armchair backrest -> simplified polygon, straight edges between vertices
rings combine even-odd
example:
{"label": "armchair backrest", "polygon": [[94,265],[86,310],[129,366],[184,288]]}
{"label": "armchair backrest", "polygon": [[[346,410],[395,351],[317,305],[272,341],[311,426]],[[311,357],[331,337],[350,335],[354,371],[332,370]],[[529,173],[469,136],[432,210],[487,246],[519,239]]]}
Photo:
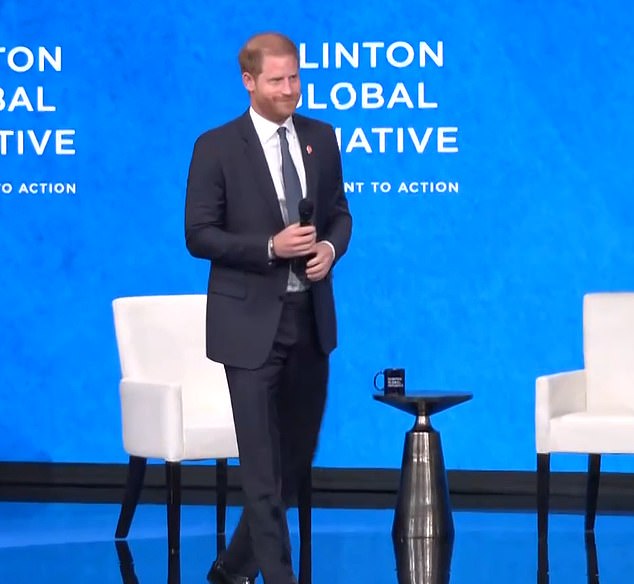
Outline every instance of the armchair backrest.
{"label": "armchair backrest", "polygon": [[123,378],[139,381],[180,384],[183,389],[183,414],[204,412],[213,417],[224,418],[231,412],[231,408],[224,366],[207,359],[205,347],[205,330],[206,296],[202,294],[186,295],[145,296],[118,298],[113,301],[115,329]]}
{"label": "armchair backrest", "polygon": [[587,386],[587,410],[591,412],[604,412],[630,414],[634,413],[634,293],[593,293],[584,296],[583,321],[584,356]]}

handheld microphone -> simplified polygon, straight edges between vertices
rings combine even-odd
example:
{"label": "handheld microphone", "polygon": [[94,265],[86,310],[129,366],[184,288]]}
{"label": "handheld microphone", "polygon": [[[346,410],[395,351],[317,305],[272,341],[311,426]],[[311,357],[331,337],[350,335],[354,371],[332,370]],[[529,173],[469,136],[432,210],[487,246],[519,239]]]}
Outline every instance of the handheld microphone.
{"label": "handheld microphone", "polygon": [[[302,198],[298,204],[298,210],[300,227],[312,225],[312,218],[314,211],[314,205],[312,201],[306,198]],[[306,262],[316,254],[312,253],[302,258],[297,258],[296,264],[295,264],[299,272],[303,274],[306,268]]]}
{"label": "handheld microphone", "polygon": [[306,198],[302,198],[299,202],[298,207],[298,211],[300,223],[300,227],[308,226],[312,224],[312,218],[314,210],[314,205],[312,201]]}

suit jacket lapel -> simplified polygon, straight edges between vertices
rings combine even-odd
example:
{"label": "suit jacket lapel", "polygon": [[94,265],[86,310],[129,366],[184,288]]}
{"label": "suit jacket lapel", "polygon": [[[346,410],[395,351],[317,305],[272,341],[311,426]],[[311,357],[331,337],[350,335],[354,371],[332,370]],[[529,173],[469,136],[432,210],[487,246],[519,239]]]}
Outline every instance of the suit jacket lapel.
{"label": "suit jacket lapel", "polygon": [[264,198],[270,211],[276,223],[280,230],[284,228],[284,222],[275,188],[261,143],[253,125],[250,115],[247,111],[240,119],[241,123],[240,128],[244,142],[245,154],[249,159],[250,163],[248,167],[253,169],[255,180],[258,186],[258,191]]}
{"label": "suit jacket lapel", "polygon": [[313,220],[317,217],[318,197],[317,198],[318,186],[318,172],[317,159],[318,153],[314,151],[314,146],[311,142],[311,134],[305,119],[300,116],[294,116],[293,121],[299,140],[306,176],[307,191],[306,196],[313,202],[314,208]]}

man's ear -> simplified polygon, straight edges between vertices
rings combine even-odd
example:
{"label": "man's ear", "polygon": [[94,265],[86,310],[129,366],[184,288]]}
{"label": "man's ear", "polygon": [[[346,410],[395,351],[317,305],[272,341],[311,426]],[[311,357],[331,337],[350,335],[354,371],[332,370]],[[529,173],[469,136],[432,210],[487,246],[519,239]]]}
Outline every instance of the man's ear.
{"label": "man's ear", "polygon": [[245,71],[242,75],[242,79],[244,87],[250,92],[254,91],[255,87],[255,78],[250,73],[246,72]]}

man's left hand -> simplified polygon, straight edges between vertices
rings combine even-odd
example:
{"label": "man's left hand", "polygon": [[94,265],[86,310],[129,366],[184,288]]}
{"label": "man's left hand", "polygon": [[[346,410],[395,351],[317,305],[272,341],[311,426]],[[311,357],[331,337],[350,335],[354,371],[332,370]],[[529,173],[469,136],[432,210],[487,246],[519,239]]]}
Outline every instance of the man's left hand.
{"label": "man's left hand", "polygon": [[306,266],[306,277],[312,282],[316,282],[325,278],[329,271],[333,263],[334,258],[332,249],[329,245],[323,242],[317,242],[312,251],[315,255],[308,260]]}

